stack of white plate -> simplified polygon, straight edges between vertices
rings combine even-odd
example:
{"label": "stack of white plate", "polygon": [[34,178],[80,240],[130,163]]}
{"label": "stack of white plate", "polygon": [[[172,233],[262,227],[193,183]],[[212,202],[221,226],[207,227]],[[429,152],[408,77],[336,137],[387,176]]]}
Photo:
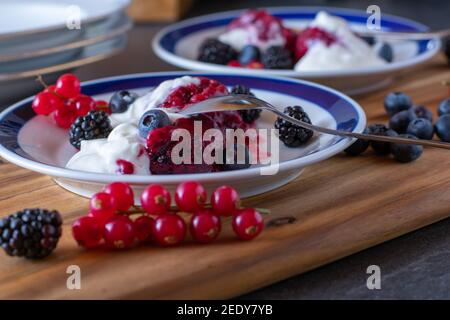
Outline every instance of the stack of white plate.
{"label": "stack of white plate", "polygon": [[0,0],[0,107],[40,89],[40,85],[36,81],[36,76],[41,75],[47,83],[52,83],[61,74],[80,66],[99,61],[117,53],[125,47],[127,39],[126,33],[132,26],[131,20],[127,17],[125,10],[130,0],[22,0],[18,1],[6,0]]}

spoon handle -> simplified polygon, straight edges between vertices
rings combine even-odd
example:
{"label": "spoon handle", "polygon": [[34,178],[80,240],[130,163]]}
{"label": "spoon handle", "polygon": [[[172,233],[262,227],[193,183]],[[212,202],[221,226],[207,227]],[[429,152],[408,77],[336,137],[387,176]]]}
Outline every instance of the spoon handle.
{"label": "spoon handle", "polygon": [[379,31],[371,31],[373,30],[365,31],[355,31],[356,34],[360,36],[373,37],[387,38],[399,40],[425,40],[435,38],[444,38],[450,35],[450,29],[444,29],[440,30],[427,32],[401,32]]}
{"label": "spoon handle", "polygon": [[334,135],[346,137],[356,138],[364,140],[370,140],[396,143],[421,145],[434,147],[446,149],[450,149],[450,143],[446,143],[438,141],[418,139],[412,139],[400,137],[380,136],[371,134],[357,133],[331,129],[317,126],[299,120],[289,116],[286,114],[275,108],[270,107],[269,110],[275,113],[280,117],[290,122],[307,129],[321,133]]}

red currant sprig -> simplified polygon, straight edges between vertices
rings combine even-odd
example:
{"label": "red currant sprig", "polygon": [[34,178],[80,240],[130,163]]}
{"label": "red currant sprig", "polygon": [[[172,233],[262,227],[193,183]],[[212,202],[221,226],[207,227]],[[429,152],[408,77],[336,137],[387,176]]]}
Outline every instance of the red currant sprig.
{"label": "red currant sprig", "polygon": [[56,124],[61,128],[68,129],[78,116],[85,116],[90,110],[102,110],[110,114],[111,112],[107,102],[101,100],[95,101],[92,97],[81,94],[80,83],[79,79],[73,74],[67,73],[58,78],[55,85],[47,86],[40,75],[37,80],[43,85],[44,89],[42,92],[38,93],[32,103],[32,108],[37,115],[51,116]]}
{"label": "red currant sprig", "polygon": [[181,213],[180,210],[186,210],[190,215],[189,231],[195,241],[201,243],[211,243],[217,239],[222,229],[221,217],[232,216],[231,222],[232,228],[239,239],[246,240],[251,240],[260,234],[264,226],[264,222],[260,212],[253,208],[241,208],[239,195],[234,188],[227,186],[221,186],[214,191],[211,196],[211,205],[205,205],[206,191],[202,185],[194,181],[189,181],[180,184],[176,190],[174,199],[179,207],[171,208],[171,195],[162,185],[153,184],[148,186],[141,195],[141,202],[142,208],[135,207],[133,190],[127,183],[115,182],[106,186],[103,191],[96,194],[90,199],[89,214],[75,221],[73,225],[73,236],[80,245],[88,249],[97,247],[103,244],[108,248],[123,249],[131,248],[139,243],[146,243],[153,241],[162,246],[177,246],[185,240],[187,229],[186,223],[182,216],[189,216]]}

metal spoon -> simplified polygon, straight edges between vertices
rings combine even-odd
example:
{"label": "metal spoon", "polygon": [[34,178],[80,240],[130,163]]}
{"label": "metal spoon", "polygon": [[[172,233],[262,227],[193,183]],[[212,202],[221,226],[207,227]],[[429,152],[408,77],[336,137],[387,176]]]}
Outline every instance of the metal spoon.
{"label": "metal spoon", "polygon": [[294,124],[307,129],[321,133],[359,139],[407,144],[421,145],[435,147],[446,149],[450,149],[450,143],[446,143],[432,140],[412,139],[400,137],[380,136],[371,134],[359,133],[331,129],[314,125],[301,121],[289,116],[267,102],[250,95],[242,95],[228,95],[211,98],[192,105],[190,107],[180,111],[179,113],[183,115],[188,115],[211,112],[251,109],[264,109],[272,112],[284,119]]}
{"label": "metal spoon", "polygon": [[450,29],[442,29],[442,30],[423,32],[401,32],[379,31],[372,31],[374,30],[362,31],[363,30],[354,31],[357,35],[362,36],[366,36],[380,38],[385,38],[401,40],[425,40],[435,38],[444,38],[450,36]]}

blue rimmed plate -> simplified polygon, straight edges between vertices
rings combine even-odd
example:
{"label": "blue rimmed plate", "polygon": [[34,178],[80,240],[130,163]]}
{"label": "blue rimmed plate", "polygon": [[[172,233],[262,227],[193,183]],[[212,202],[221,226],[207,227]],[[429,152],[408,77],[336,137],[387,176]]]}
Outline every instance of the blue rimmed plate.
{"label": "blue rimmed plate", "polygon": [[[412,41],[391,41],[394,53],[394,61],[384,66],[332,71],[328,70],[318,71],[270,70],[259,70],[231,67],[201,62],[196,59],[200,45],[207,37],[215,37],[224,31],[226,25],[241,14],[242,10],[207,15],[183,21],[162,29],[153,40],[153,49],[160,58],[173,65],[190,70],[196,70],[220,72],[230,72],[242,74],[269,75],[285,76],[310,80],[324,84],[349,94],[357,94],[378,89],[391,83],[395,75],[432,58],[440,50],[440,41],[436,39],[432,40]],[[356,30],[365,30],[369,14],[363,11],[325,7],[280,7],[278,8],[265,8],[272,14],[280,18],[286,25],[297,29],[305,26],[312,20],[319,11],[323,10],[347,20],[351,27]],[[408,19],[381,13],[381,30],[391,31],[414,32],[426,31],[428,28],[424,25]]]}
{"label": "blue rimmed plate", "polygon": [[[226,172],[173,175],[123,175],[92,173],[66,169],[65,165],[76,151],[68,142],[68,132],[54,125],[48,117],[35,116],[31,108],[32,96],[15,104],[0,114],[0,156],[17,165],[53,177],[58,184],[71,191],[84,196],[89,196],[96,192],[106,184],[115,181],[125,181],[131,184],[138,196],[146,185],[153,183],[163,184],[173,190],[179,182],[194,179],[202,183],[210,190],[222,184],[231,184],[245,197],[262,193],[285,184],[299,176],[305,167],[326,159],[340,152],[352,143],[350,139],[324,135],[316,135],[304,146],[297,148],[290,148],[280,145],[279,153],[280,159],[271,172],[277,174],[262,174],[261,169],[268,167],[254,166],[247,169]],[[126,89],[143,93],[164,81],[185,75],[210,77],[230,86],[240,84],[250,87],[257,96],[280,108],[290,105],[301,105],[310,116],[313,123],[322,126],[356,132],[362,132],[366,124],[366,118],[364,112],[356,102],[343,94],[324,86],[299,80],[278,77],[260,76],[228,75],[217,73],[201,73],[165,72],[127,75],[90,81],[82,84],[83,93],[91,95],[98,99],[109,99],[114,91]],[[263,112],[261,117],[257,122],[257,128],[273,128],[274,117],[271,113]]]}

